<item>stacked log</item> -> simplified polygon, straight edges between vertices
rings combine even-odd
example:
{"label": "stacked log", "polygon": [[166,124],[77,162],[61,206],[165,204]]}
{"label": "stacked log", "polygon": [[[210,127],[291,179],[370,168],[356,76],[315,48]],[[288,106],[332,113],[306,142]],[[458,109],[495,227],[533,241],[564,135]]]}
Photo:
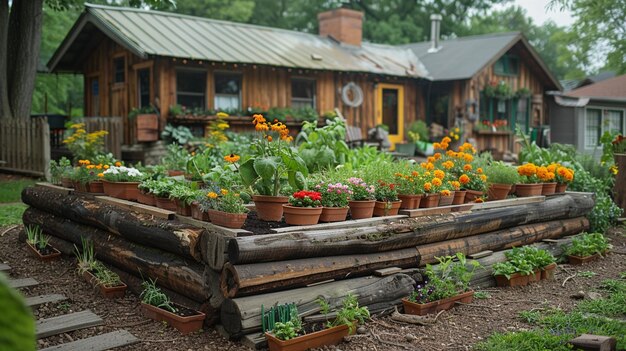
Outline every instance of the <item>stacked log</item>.
{"label": "stacked log", "polygon": [[[41,187],[26,189],[22,194],[24,202],[31,206],[24,214],[24,223],[40,225],[64,251],[71,252],[74,244],[80,245],[82,236],[94,242],[98,258],[111,266],[137,290],[142,278],[153,278],[176,297],[212,314],[211,322],[219,320],[228,336],[234,339],[261,329],[261,305],[268,307],[278,304],[295,302],[305,320],[319,320],[319,307],[315,301],[321,295],[336,307],[349,292],[357,295],[361,304],[369,307],[371,311],[385,313],[393,311],[393,306],[410,293],[416,281],[406,268],[415,268],[436,261],[435,257],[449,255],[459,252],[470,254],[486,250],[500,250],[580,232],[588,228],[588,221],[583,217],[593,208],[594,200],[591,194],[570,194],[548,198],[545,202],[459,213],[453,213],[415,218],[396,218],[375,224],[370,223],[354,227],[336,227],[324,230],[316,229],[243,237],[204,225],[193,226],[193,221],[166,220],[98,202],[84,196],[60,194]],[[372,277],[375,270],[388,267],[405,268],[403,272],[385,277]]]}

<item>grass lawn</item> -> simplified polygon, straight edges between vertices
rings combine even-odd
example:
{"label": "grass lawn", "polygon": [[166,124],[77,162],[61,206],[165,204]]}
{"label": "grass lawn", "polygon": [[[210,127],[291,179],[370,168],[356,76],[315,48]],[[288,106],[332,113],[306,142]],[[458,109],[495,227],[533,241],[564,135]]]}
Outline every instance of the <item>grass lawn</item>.
{"label": "grass lawn", "polygon": [[34,184],[38,180],[30,179],[21,179],[17,180],[0,181],[0,203],[20,202],[21,198],[21,191],[26,187]]}
{"label": "grass lawn", "polygon": [[28,205],[20,204],[13,205],[0,205],[0,227],[5,226],[18,224],[22,224],[22,214],[26,209]]}

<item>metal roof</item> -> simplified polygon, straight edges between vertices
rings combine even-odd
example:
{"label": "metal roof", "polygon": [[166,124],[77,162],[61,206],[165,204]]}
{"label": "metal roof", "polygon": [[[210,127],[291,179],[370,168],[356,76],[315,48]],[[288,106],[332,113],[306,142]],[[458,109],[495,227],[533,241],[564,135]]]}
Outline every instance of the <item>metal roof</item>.
{"label": "metal roof", "polygon": [[560,83],[552,74],[532,47],[520,32],[509,32],[454,38],[440,41],[440,49],[434,52],[430,51],[431,41],[403,45],[411,49],[425,66],[433,80],[438,81],[470,79],[484,68],[498,59],[512,47],[521,41],[554,88],[562,89]]}
{"label": "metal roof", "polygon": [[230,63],[243,63],[322,70],[363,72],[387,75],[418,78],[428,77],[428,73],[415,54],[407,48],[367,43],[363,43],[361,47],[346,45],[329,38],[307,33],[163,12],[85,4],[85,10],[64,41],[47,64],[51,71],[80,71],[80,57],[90,39],[95,28],[142,58],[160,56]]}

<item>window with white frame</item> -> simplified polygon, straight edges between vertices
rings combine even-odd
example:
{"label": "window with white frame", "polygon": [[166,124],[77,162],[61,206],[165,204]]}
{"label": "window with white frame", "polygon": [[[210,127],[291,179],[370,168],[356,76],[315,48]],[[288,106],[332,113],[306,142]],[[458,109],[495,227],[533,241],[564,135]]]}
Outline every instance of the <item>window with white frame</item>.
{"label": "window with white frame", "polygon": [[191,109],[195,108],[204,110],[206,107],[206,72],[199,70],[176,70],[176,98],[177,104]]}
{"label": "window with white frame", "polygon": [[217,110],[235,110],[241,108],[241,75],[234,73],[226,73],[216,72],[214,75],[214,84],[215,88],[214,101],[214,108]]}
{"label": "window with white frame", "polygon": [[585,134],[584,136],[586,148],[594,148],[598,146],[600,141],[601,135],[605,132],[616,132],[624,134],[625,129],[624,110],[596,108],[587,108],[585,111]]}
{"label": "window with white frame", "polygon": [[295,108],[299,108],[310,107],[315,108],[316,88],[316,81],[312,79],[298,78],[292,78],[291,81],[291,107]]}

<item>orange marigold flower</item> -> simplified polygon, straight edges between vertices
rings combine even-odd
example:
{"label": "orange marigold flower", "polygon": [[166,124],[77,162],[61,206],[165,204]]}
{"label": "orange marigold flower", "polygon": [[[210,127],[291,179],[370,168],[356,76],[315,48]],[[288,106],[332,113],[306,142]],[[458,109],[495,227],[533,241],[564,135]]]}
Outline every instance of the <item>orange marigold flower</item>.
{"label": "orange marigold flower", "polygon": [[121,167],[122,165],[123,164],[119,161],[115,162],[115,164],[116,167]]}
{"label": "orange marigold flower", "polygon": [[435,170],[434,173],[435,177],[442,180],[445,176],[445,172],[444,172],[440,170]]}
{"label": "orange marigold flower", "polygon": [[430,182],[426,182],[423,187],[425,188],[423,189],[427,192],[431,191],[432,187],[432,184]]}
{"label": "orange marigold flower", "polygon": [[441,157],[442,156],[441,153],[438,152],[433,155],[433,156],[435,160],[439,160]]}
{"label": "orange marigold flower", "polygon": [[487,180],[487,176],[483,174],[482,175],[481,173],[480,178],[483,182],[486,182]]}
{"label": "orange marigold flower", "polygon": [[432,163],[433,163],[437,160],[432,156],[431,156],[427,158],[427,162]]}
{"label": "orange marigold flower", "polygon": [[444,196],[450,196],[451,193],[450,190],[445,189],[441,191],[441,195]]}
{"label": "orange marigold flower", "polygon": [[98,172],[97,177],[101,178],[104,177],[104,173],[99,173]]}
{"label": "orange marigold flower", "polygon": [[481,197],[477,197],[475,200],[475,203],[483,203],[484,201],[485,200]]}
{"label": "orange marigold flower", "polygon": [[454,166],[454,162],[450,161],[446,161],[442,163],[442,166],[447,169],[449,169],[453,167]]}
{"label": "orange marigold flower", "polygon": [[442,143],[448,144],[449,143],[452,141],[451,138],[447,137],[445,137],[442,139]]}
{"label": "orange marigold flower", "polygon": [[459,178],[459,182],[464,185],[469,183],[470,182],[470,178],[466,174],[462,174]]}
{"label": "orange marigold flower", "polygon": [[483,169],[481,168],[477,168],[476,172],[479,174],[482,174],[483,173]]}
{"label": "orange marigold flower", "polygon": [[239,161],[240,160],[240,156],[231,153],[231,154],[224,157],[224,160],[230,163],[234,163]]}
{"label": "orange marigold flower", "polygon": [[268,131],[269,129],[268,125],[264,123],[259,123],[255,125],[255,130],[261,132]]}
{"label": "orange marigold flower", "polygon": [[108,165],[104,165],[103,167],[105,170],[110,168],[110,166]]}
{"label": "orange marigold flower", "polygon": [[419,176],[419,173],[416,171],[412,171],[411,175],[415,177]]}
{"label": "orange marigold flower", "polygon": [[253,116],[253,124],[257,125],[259,124],[263,124],[267,121],[266,120],[261,114],[256,114],[254,115]]}
{"label": "orange marigold flower", "polygon": [[93,165],[87,165],[86,168],[89,169],[93,169],[97,166]]}
{"label": "orange marigold flower", "polygon": [[468,163],[473,161],[473,156],[470,154],[466,154],[468,153],[464,154],[463,159],[464,157],[465,162],[469,162]]}
{"label": "orange marigold flower", "polygon": [[437,178],[433,178],[432,181],[431,181],[434,186],[438,186],[437,187],[442,185],[442,183],[441,179]]}
{"label": "orange marigold flower", "polygon": [[216,199],[218,196],[218,194],[214,192],[209,192],[208,194],[207,192],[207,197],[211,199]]}
{"label": "orange marigold flower", "polygon": [[221,189],[220,191],[223,196],[224,194],[224,196],[228,194],[228,190],[225,189]]}
{"label": "orange marigold flower", "polygon": [[441,144],[436,142],[434,143],[433,144],[433,148],[436,149],[442,149]]}
{"label": "orange marigold flower", "polygon": [[273,139],[274,138],[270,135],[269,136],[268,134],[267,139],[270,143]]}
{"label": "orange marigold flower", "polygon": [[463,170],[466,171],[471,171],[472,169],[472,168],[471,164],[466,164],[463,166]]}

